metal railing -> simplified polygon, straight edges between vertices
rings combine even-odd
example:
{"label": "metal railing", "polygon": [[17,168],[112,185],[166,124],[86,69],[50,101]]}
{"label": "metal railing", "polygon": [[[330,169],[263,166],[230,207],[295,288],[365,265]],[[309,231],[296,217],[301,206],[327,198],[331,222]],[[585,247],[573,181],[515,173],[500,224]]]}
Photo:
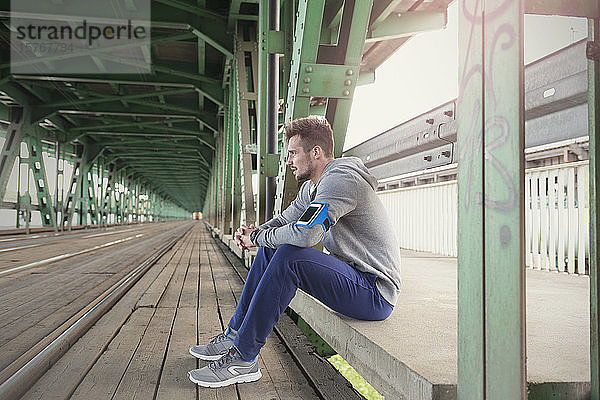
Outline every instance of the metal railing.
{"label": "metal railing", "polygon": [[[526,266],[535,269],[582,274],[587,274],[589,269],[589,185],[588,160],[525,170],[525,236]],[[377,192],[385,207],[396,231],[400,247],[418,251],[424,251],[447,256],[457,257],[457,184],[455,180],[446,182],[421,185]]]}

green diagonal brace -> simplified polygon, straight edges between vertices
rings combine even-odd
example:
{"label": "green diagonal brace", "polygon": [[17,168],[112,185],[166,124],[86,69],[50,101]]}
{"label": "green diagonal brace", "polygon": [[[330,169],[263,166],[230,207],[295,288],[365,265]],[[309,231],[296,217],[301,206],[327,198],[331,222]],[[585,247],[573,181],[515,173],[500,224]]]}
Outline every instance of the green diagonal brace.
{"label": "green diagonal brace", "polygon": [[42,223],[44,227],[53,227],[56,232],[57,229],[56,218],[49,189],[44,159],[42,153],[42,144],[39,137],[28,136],[26,139],[28,146],[29,153],[28,162],[33,174],[38,202],[38,207],[41,214]]}
{"label": "green diagonal brace", "polygon": [[24,110],[20,107],[11,107],[9,114],[10,116],[10,125],[8,126],[4,144],[0,152],[0,202],[3,201],[6,191],[7,184],[13,170],[13,168],[16,158],[19,154],[22,135],[22,131],[24,119]]}

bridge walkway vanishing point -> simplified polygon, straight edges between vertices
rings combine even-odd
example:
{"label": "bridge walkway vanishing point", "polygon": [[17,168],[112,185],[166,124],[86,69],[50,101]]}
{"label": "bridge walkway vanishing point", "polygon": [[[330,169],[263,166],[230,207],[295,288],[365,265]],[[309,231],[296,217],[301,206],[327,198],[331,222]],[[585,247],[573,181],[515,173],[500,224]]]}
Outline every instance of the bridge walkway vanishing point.
{"label": "bridge walkway vanishing point", "polygon": [[[359,395],[330,364],[316,354],[314,347],[286,314],[282,316],[276,333],[271,334],[260,355],[259,363],[263,376],[258,382],[217,389],[200,388],[188,380],[187,374],[189,370],[205,366],[207,362],[197,360],[187,352],[189,347],[197,343],[204,343],[223,330],[233,312],[243,284],[244,269],[240,260],[211,237],[203,223],[178,223],[178,232],[187,231],[117,302],[38,379],[26,382],[23,399],[237,399],[360,399]],[[40,274],[42,268],[34,268],[18,274]],[[109,264],[113,259],[109,254],[103,256],[104,263]],[[4,399],[8,391],[0,391],[0,398]],[[16,273],[3,279],[15,278]]]}

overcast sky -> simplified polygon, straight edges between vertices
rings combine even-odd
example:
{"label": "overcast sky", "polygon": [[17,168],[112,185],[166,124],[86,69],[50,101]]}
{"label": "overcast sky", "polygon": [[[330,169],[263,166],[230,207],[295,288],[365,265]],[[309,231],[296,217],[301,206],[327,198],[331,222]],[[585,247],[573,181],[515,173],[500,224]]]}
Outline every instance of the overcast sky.
{"label": "overcast sky", "polygon": [[[348,149],[380,133],[409,119],[457,97],[458,55],[457,32],[457,7],[455,1],[448,9],[448,23],[446,29],[420,34],[412,38],[376,70],[376,82],[371,85],[357,87],[344,148]],[[587,36],[587,20],[582,18],[554,17],[525,15],[524,49],[525,63],[531,62]]]}

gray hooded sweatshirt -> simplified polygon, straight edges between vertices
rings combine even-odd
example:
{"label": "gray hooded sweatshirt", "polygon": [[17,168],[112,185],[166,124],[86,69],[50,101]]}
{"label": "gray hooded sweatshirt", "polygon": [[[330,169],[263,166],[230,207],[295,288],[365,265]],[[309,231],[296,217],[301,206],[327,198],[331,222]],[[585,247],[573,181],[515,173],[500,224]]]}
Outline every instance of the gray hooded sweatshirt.
{"label": "gray hooded sweatshirt", "polygon": [[[331,255],[358,270],[377,275],[376,285],[380,293],[391,305],[395,305],[401,289],[399,245],[383,204],[376,194],[377,180],[372,176],[359,158],[353,157],[333,159],[325,168],[321,177],[315,186],[310,179],[303,183],[296,198],[281,214],[262,225],[253,238],[254,245],[275,248],[281,245],[288,244],[304,247],[312,247],[320,242]],[[312,201],[328,204],[328,215],[331,222],[331,228],[326,232],[321,224],[309,228],[294,225]]]}

